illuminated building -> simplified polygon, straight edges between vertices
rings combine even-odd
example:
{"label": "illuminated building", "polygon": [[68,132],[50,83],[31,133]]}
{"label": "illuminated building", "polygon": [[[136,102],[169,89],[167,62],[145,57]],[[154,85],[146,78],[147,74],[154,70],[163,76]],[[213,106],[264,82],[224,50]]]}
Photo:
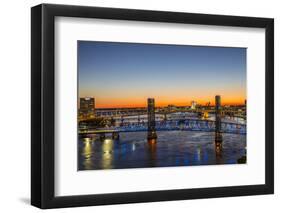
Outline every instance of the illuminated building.
{"label": "illuminated building", "polygon": [[168,107],[167,107],[169,111],[173,111],[177,110],[177,107],[174,105],[168,105]]}
{"label": "illuminated building", "polygon": [[80,98],[80,102],[79,115],[80,118],[84,118],[85,119],[90,118],[94,118],[95,116],[95,100],[94,98],[86,97],[84,98]]}
{"label": "illuminated building", "polygon": [[194,109],[192,110],[196,109],[197,103],[196,101],[191,101],[191,109]]}

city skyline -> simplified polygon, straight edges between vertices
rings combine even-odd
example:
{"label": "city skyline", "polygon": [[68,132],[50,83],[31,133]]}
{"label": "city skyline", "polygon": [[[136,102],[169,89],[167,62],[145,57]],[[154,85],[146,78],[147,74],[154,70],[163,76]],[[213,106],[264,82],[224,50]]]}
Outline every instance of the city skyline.
{"label": "city skyline", "polygon": [[222,95],[222,105],[237,105],[244,104],[246,97],[246,48],[240,48],[212,47],[178,45],[145,44],[108,42],[78,41],[78,55],[79,97],[94,97],[96,101],[96,108],[146,107],[147,98],[154,98],[156,107],[161,107],[171,105],[182,106],[186,106],[190,105],[191,101],[195,101],[199,104],[204,105],[209,102],[213,105],[215,95]]}

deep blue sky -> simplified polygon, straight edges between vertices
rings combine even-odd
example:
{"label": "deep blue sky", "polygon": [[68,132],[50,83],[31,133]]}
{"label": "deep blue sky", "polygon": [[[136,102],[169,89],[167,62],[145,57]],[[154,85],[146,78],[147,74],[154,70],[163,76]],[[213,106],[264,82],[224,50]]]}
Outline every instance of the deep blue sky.
{"label": "deep blue sky", "polygon": [[234,103],[243,102],[246,97],[246,48],[240,48],[207,47],[199,46],[175,45],[104,42],[84,41],[78,41],[78,59],[79,93],[79,97],[90,96],[96,97],[96,107],[117,107],[139,105],[145,104],[147,97],[154,97],[159,105],[173,104],[184,105],[188,105],[191,100],[196,100],[203,103],[209,101],[213,102],[213,96],[217,94],[222,95],[222,99],[227,103]]}

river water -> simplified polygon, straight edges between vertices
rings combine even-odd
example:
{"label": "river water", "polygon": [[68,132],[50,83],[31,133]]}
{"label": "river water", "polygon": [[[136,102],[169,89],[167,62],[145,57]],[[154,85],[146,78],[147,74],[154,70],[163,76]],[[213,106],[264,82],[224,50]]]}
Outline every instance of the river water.
{"label": "river water", "polygon": [[109,134],[105,140],[100,140],[99,135],[92,135],[91,137],[83,138],[79,138],[78,147],[78,170],[118,169],[131,168],[163,167],[176,166],[214,165],[217,164],[236,164],[238,159],[246,155],[246,135],[232,134],[223,134],[222,150],[216,151],[213,132],[178,131],[158,131],[157,134],[158,137],[156,142],[147,141],[147,132],[140,132],[120,133],[120,136],[119,140],[112,140]]}

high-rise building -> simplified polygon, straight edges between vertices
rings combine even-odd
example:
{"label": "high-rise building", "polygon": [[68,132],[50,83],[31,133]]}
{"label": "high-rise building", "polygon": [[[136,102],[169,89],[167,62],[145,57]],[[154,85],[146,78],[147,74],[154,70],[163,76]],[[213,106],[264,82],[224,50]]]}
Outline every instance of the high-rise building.
{"label": "high-rise building", "polygon": [[94,118],[95,116],[95,99],[90,97],[86,97],[84,98],[80,98],[80,102],[79,115],[80,116],[83,118]]}

